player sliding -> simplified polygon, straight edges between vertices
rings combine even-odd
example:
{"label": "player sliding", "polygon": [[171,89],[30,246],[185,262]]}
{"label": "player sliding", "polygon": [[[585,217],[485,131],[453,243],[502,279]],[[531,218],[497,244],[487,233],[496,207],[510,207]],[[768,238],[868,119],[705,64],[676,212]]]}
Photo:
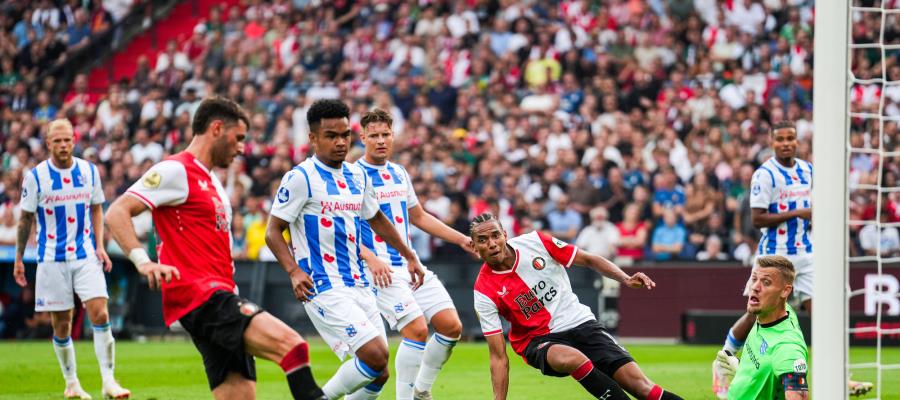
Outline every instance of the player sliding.
{"label": "player sliding", "polygon": [[[387,287],[380,287],[376,293],[378,308],[393,329],[398,330],[403,338],[395,358],[397,400],[422,400],[431,399],[430,391],[436,378],[460,337],[462,326],[451,297],[438,278],[427,269],[423,285],[415,291],[411,289],[405,262],[397,250],[382,241],[374,240],[367,223],[363,221],[361,238],[364,248],[362,255],[368,265],[381,264],[391,265],[392,278]],[[383,110],[375,109],[363,115],[361,138],[365,146],[365,156],[357,162],[366,173],[374,188],[381,208],[409,247],[408,235],[410,223],[434,236],[472,251],[471,240],[426,212],[419,203],[409,175],[403,166],[389,161],[393,148],[392,116]],[[436,332],[427,342],[429,322]]]}
{"label": "player sliding", "polygon": [[[750,199],[752,225],[762,231],[756,256],[781,255],[790,260],[796,272],[791,299],[795,307],[804,309],[812,314],[811,301],[813,294],[813,247],[811,233],[811,197],[812,163],[796,158],[798,143],[795,125],[790,121],[780,121],[774,125],[770,133],[771,144],[774,156],[761,165],[752,176]],[[741,349],[755,321],[754,316],[746,312],[733,326],[727,335],[723,349],[735,354]],[[728,385],[721,382],[723,371],[719,363],[713,362],[713,390],[721,400],[727,397]],[[849,381],[848,386],[849,394],[860,395],[872,390],[873,383]],[[750,285],[749,281],[744,292],[745,296],[749,295]]]}
{"label": "player sliding", "polygon": [[599,399],[612,400],[628,400],[626,391],[639,399],[658,400],[682,399],[677,395],[667,392],[647,378],[627,351],[602,327],[588,307],[581,304],[572,290],[566,270],[574,264],[582,265],[619,281],[628,287],[652,289],[656,284],[642,272],[628,276],[617,266],[602,257],[592,254],[538,231],[522,235],[507,241],[507,234],[492,214],[481,214],[472,221],[470,234],[476,250],[485,262],[476,280],[474,305],[489,346],[491,377],[495,399],[506,400],[509,383],[509,364],[500,320],[501,316],[510,323],[509,338],[514,351],[525,359],[528,364],[549,376],[572,376],[592,395]]}
{"label": "player sliding", "polygon": [[49,124],[45,139],[51,157],[25,174],[21,197],[22,216],[19,222],[14,270],[15,281],[21,286],[27,286],[23,257],[35,217],[39,223],[36,232],[38,266],[36,274],[36,312],[50,311],[52,321],[54,349],[66,383],[64,398],[91,399],[90,395],[82,389],[76,371],[75,349],[70,336],[74,306],[73,294],[77,294],[82,301],[93,326],[95,354],[100,365],[103,397],[129,398],[131,392],[121,387],[114,378],[115,342],[111,332],[107,304],[108,295],[103,270],[110,272],[112,265],[103,245],[103,213],[102,204],[105,200],[99,173],[93,164],[72,155],[74,144],[74,129],[67,119],[57,119]]}
{"label": "player sliding", "polygon": [[[360,240],[386,241],[406,260],[413,290],[421,285],[424,275],[417,259],[380,208],[374,192],[374,183],[359,166],[343,162],[353,141],[349,121],[349,107],[337,100],[319,100],[312,104],[306,114],[310,130],[309,137],[316,154],[301,163],[284,176],[277,191],[266,232],[266,242],[290,277],[296,297],[303,302],[306,312],[320,334],[340,359],[352,353],[355,357],[344,363],[322,389],[329,399],[337,399],[345,394],[349,400],[376,399],[388,377],[389,352],[383,323],[360,256]],[[391,269],[384,265],[369,265],[375,280],[390,280]],[[294,252],[281,234],[289,228]]]}
{"label": "player sliding", "polygon": [[731,382],[727,399],[738,400],[772,399],[803,400],[808,399],[807,375],[808,350],[794,310],[786,302],[792,290],[795,275],[793,266],[787,258],[775,255],[756,258],[756,267],[751,274],[747,307],[747,312],[756,319],[746,341],[740,362],[732,353],[722,350],[716,357],[721,366],[725,383]]}
{"label": "player sliding", "polygon": [[[195,113],[192,123],[193,138],[187,149],[153,166],[110,207],[106,220],[112,234],[142,275],[147,276],[150,288],[162,288],[164,320],[168,326],[178,322],[187,330],[203,359],[210,389],[216,399],[255,399],[255,362],[253,356],[265,358],[278,363],[284,371],[294,399],[315,400],[324,398],[310,371],[308,344],[292,329],[250,301],[237,295],[233,274],[231,227],[232,211],[228,196],[211,167],[227,168],[235,156],[243,152],[243,142],[249,126],[249,119],[239,105],[225,98],[209,98],[202,101]],[[159,263],[152,262],[138,241],[131,218],[151,209],[160,240]]]}

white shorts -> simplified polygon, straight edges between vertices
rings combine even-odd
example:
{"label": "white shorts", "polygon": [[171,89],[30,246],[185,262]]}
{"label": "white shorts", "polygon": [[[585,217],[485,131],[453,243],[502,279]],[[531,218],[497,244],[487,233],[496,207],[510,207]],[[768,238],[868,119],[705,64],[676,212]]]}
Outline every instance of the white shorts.
{"label": "white shorts", "polygon": [[[806,254],[804,255],[796,255],[784,256],[793,263],[796,274],[793,286],[793,291],[789,299],[789,303],[796,308],[800,306],[805,301],[813,297],[813,258],[812,254]],[[743,294],[745,296],[749,295],[752,278],[748,278]],[[754,269],[757,263],[754,261]]]}
{"label": "white shorts", "polygon": [[426,322],[430,323],[432,317],[439,312],[448,309],[455,309],[453,301],[441,282],[434,273],[426,269],[424,284],[416,290],[412,290],[410,285],[411,281],[410,274],[403,268],[396,268],[392,273],[392,284],[386,288],[376,288],[376,293],[378,308],[381,314],[388,322],[391,328],[398,331],[417,318],[424,315]]}
{"label": "white shorts", "polygon": [[35,302],[35,311],[41,312],[46,311],[64,311],[74,308],[74,295],[78,295],[82,302],[97,298],[108,298],[106,282],[101,263],[95,256],[87,259],[62,262],[47,262],[39,263],[36,271]]}
{"label": "white shorts", "polygon": [[370,288],[354,287],[337,287],[317,295],[310,301],[303,305],[317,331],[340,359],[344,359],[348,355],[352,355],[364,345],[373,339],[380,337],[387,342],[384,326],[378,311],[375,298]]}

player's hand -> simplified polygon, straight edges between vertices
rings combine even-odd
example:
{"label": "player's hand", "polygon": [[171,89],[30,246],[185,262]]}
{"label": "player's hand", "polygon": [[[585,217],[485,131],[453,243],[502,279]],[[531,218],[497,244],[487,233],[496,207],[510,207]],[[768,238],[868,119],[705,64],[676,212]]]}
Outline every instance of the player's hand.
{"label": "player's hand", "polygon": [[168,265],[151,262],[145,263],[137,267],[137,270],[148,279],[148,285],[151,290],[161,289],[163,281],[167,283],[171,282],[173,278],[177,280],[181,280],[180,273],[176,267]]}
{"label": "player's hand", "polygon": [[367,265],[371,274],[372,274],[373,282],[376,287],[385,288],[389,286],[392,282],[392,274],[391,267],[376,257],[375,257],[367,261]]}
{"label": "player's hand", "polygon": [[417,258],[413,258],[412,260],[409,260],[408,266],[408,270],[410,274],[411,278],[411,286],[414,291],[423,285],[424,281],[424,271]]}
{"label": "player's hand", "polygon": [[461,248],[467,252],[472,256],[477,259],[481,259],[479,253],[475,250],[474,245],[474,243],[471,238],[467,238],[460,244],[459,244]]}
{"label": "player's hand", "polygon": [[715,365],[716,373],[724,379],[725,386],[730,386],[730,384],[736,374],[739,364],[739,360],[729,351],[725,350],[721,350],[717,353]]}
{"label": "player's hand", "polygon": [[309,274],[299,268],[295,268],[289,275],[291,280],[293,290],[296,298],[302,302],[308,302],[313,295],[314,284]]}
{"label": "player's hand", "polygon": [[631,276],[623,282],[628,287],[637,289],[642,288],[646,288],[649,290],[656,287],[656,285],[654,281],[650,279],[647,275],[641,272],[638,272]]}
{"label": "player's hand", "polygon": [[20,260],[16,260],[14,266],[14,277],[15,281],[19,286],[23,287],[27,286],[28,282],[26,278],[24,262]]}
{"label": "player's hand", "polygon": [[105,250],[106,249],[96,249],[96,255],[102,267],[105,272],[110,272],[112,268],[112,263],[110,258]]}

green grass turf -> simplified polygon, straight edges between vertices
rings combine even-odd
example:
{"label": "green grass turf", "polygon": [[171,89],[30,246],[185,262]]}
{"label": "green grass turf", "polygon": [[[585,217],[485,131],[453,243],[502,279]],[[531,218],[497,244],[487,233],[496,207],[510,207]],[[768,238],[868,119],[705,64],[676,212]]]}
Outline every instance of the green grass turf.
{"label": "green grass turf", "polygon": [[[136,399],[211,399],[199,355],[190,342],[179,340],[166,342],[118,342],[117,347],[117,377],[122,384],[133,391]],[[625,344],[650,378],[686,399],[713,399],[710,389],[711,363],[717,348],[713,346],[649,345]],[[50,341],[44,342],[0,342],[0,399],[37,399],[60,398],[64,385]],[[486,343],[460,343],[439,378],[433,391],[435,398],[440,400],[492,398]],[[583,399],[590,397],[573,379],[544,377],[511,352],[510,399]],[[258,398],[263,399],[285,399],[291,398],[281,371],[274,363],[262,360],[258,362]],[[96,398],[100,398],[100,379],[91,341],[81,341],[76,344],[79,376],[84,387]],[[320,340],[314,339],[312,343],[312,361],[316,377],[321,385],[337,368],[340,362]],[[895,370],[884,372],[881,399],[900,399],[900,373]],[[858,363],[875,361],[875,351],[871,348],[853,348],[850,362]],[[900,363],[900,349],[884,349],[882,356],[884,363]],[[874,381],[875,370],[854,371],[854,378]],[[385,388],[381,398],[391,400],[394,396],[393,379]],[[399,340],[392,338],[392,355]]]}

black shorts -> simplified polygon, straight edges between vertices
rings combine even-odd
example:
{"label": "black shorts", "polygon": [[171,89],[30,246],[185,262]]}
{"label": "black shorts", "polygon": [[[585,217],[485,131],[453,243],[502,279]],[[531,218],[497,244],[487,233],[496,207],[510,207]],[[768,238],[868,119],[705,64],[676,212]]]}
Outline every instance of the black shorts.
{"label": "black shorts", "polygon": [[191,337],[194,344],[202,356],[210,389],[214,389],[224,382],[229,372],[237,372],[249,380],[256,380],[255,362],[252,356],[246,353],[244,344],[243,335],[252,318],[262,311],[259,306],[230,292],[217,291],[207,301],[178,320]]}
{"label": "black shorts", "polygon": [[622,366],[634,360],[626,350],[614,340],[604,327],[598,321],[594,320],[584,323],[570,330],[545,335],[533,338],[526,347],[524,356],[528,364],[541,371],[544,375],[560,377],[567,376],[568,374],[557,372],[547,362],[547,352],[552,344],[560,344],[569,346],[579,350],[588,357],[599,371],[610,377]]}

